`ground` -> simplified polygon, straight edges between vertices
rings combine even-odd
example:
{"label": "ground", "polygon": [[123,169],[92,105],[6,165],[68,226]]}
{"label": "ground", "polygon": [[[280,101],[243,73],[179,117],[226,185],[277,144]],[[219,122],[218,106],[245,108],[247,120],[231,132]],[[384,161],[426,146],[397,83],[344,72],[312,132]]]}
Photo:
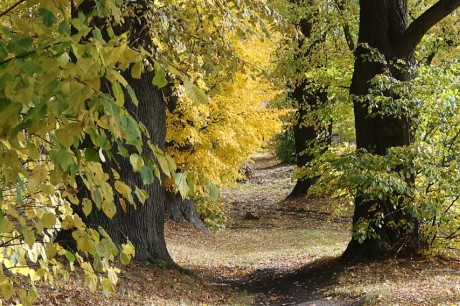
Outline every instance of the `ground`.
{"label": "ground", "polygon": [[460,304],[460,265],[459,261],[425,257],[413,259],[387,259],[382,262],[345,266],[338,260],[350,238],[350,214],[332,217],[330,213],[335,204],[329,200],[318,198],[304,198],[288,201],[284,200],[294,184],[291,180],[293,166],[281,164],[269,155],[259,155],[254,158],[254,175],[250,179],[222,192],[222,200],[227,203],[228,221],[225,229],[213,234],[205,234],[186,225],[167,222],[166,231],[168,248],[175,261],[188,272],[163,270],[149,264],[135,263],[125,266],[119,265],[121,271],[116,293],[107,298],[100,292],[90,293],[83,284],[81,272],[75,271],[71,281],[57,283],[53,288],[41,283],[38,288],[42,293],[38,304],[45,305],[318,305],[451,305]]}

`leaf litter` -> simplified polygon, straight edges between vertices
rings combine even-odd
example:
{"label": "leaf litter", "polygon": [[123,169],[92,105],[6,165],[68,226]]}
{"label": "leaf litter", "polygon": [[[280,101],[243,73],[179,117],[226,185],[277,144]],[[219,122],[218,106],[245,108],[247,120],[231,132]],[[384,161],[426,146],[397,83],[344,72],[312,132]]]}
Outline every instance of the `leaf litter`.
{"label": "leaf litter", "polygon": [[[319,198],[284,200],[294,184],[290,179],[294,166],[279,163],[270,155],[262,154],[254,157],[254,176],[234,187],[223,190],[223,201],[228,202],[229,221],[225,229],[214,234],[206,234],[187,225],[170,222],[166,223],[165,232],[169,251],[176,262],[191,273],[161,269],[147,263],[135,262],[127,266],[119,265],[121,271],[115,293],[107,297],[101,291],[89,292],[83,281],[84,275],[77,268],[68,282],[61,281],[51,286],[40,283],[36,284],[40,294],[38,305],[454,305],[460,303],[460,261],[449,259],[423,257],[411,259],[388,259],[382,262],[343,266],[338,259],[350,238],[350,213],[333,218],[330,209],[333,205],[329,199]],[[246,220],[245,215],[250,211],[257,219]]]}

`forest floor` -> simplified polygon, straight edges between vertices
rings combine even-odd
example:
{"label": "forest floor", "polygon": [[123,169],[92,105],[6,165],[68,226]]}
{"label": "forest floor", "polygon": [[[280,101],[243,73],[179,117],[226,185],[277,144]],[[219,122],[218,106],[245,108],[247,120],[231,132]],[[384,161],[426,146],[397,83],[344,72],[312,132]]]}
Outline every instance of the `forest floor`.
{"label": "forest floor", "polygon": [[83,283],[84,275],[74,271],[72,281],[59,282],[54,286],[39,285],[39,290],[42,294],[38,302],[43,305],[262,305],[460,305],[460,261],[436,258],[389,259],[376,263],[343,266],[338,259],[350,238],[350,216],[345,214],[338,218],[332,218],[329,211],[334,204],[329,200],[318,198],[304,198],[288,201],[284,200],[294,185],[290,178],[295,167],[279,163],[270,155],[259,155],[254,158],[254,174],[250,179],[222,192],[222,201],[227,202],[228,219],[226,228],[214,234],[205,234],[186,225],[168,222],[165,229],[168,248],[176,263],[191,272],[185,274],[181,272],[161,269],[149,264],[136,262],[126,266],[119,265],[121,270],[116,292],[107,298],[100,292],[90,293]]}

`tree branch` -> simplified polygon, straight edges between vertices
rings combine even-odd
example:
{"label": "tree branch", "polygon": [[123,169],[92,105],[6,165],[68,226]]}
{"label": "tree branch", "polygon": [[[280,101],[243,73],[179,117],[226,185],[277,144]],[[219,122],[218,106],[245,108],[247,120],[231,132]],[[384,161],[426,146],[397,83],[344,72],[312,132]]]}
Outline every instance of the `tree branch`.
{"label": "tree branch", "polygon": [[4,11],[5,12],[0,13],[0,17],[2,17],[7,14],[18,6],[22,3],[26,1],[24,0],[20,0],[13,5]]}
{"label": "tree branch", "polygon": [[418,44],[426,33],[434,26],[454,11],[460,6],[460,0],[440,0],[421,15],[411,23],[402,36],[401,41],[405,47],[413,50]]}
{"label": "tree branch", "polygon": [[342,26],[347,44],[350,51],[354,51],[355,47],[355,45],[353,39],[348,22],[345,20],[344,13],[346,11],[344,5],[343,1],[335,0],[335,3],[338,10],[340,14],[344,21]]}

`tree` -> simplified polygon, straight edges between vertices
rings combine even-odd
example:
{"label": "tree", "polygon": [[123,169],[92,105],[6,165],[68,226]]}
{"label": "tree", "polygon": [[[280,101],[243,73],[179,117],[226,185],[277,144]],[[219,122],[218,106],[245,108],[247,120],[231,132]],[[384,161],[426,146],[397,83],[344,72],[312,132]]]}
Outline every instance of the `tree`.
{"label": "tree", "polygon": [[[99,285],[106,292],[114,291],[117,270],[109,264],[118,254],[123,263],[128,263],[135,253],[131,239],[137,246],[136,257],[167,265],[172,264],[165,248],[162,233],[164,191],[158,182],[168,176],[181,183],[178,190],[190,188],[188,180],[176,172],[175,162],[162,150],[165,130],[164,101],[159,88],[167,84],[167,75],[182,82],[186,93],[194,103],[207,102],[206,94],[193,83],[199,83],[192,72],[202,69],[192,52],[183,52],[183,41],[192,41],[191,46],[199,45],[203,38],[181,30],[189,25],[186,17],[199,16],[200,12],[187,1],[156,2],[110,1],[73,1],[83,6],[71,16],[70,1],[1,1],[0,18],[7,19],[0,33],[0,194],[0,237],[2,249],[0,280],[1,293],[7,300],[16,294],[24,305],[33,302],[37,293],[33,285],[36,280],[54,281],[55,277],[69,277],[64,258],[72,265],[76,262],[81,266],[90,289],[95,291]],[[227,20],[226,27],[234,22],[249,30],[259,16],[243,16],[240,4],[251,5],[251,0],[226,5],[216,1],[215,7],[206,7],[209,12],[216,7]],[[54,241],[55,233],[69,229],[76,244],[76,251],[67,250]],[[17,277],[29,277],[30,288],[15,288]],[[205,36],[220,37],[221,21],[216,28],[209,28]],[[151,200],[158,200],[158,205],[148,205]],[[173,15],[181,7],[182,16]],[[179,62],[191,69],[181,69]],[[209,44],[219,50],[220,44]]]}
{"label": "tree", "polygon": [[[69,2],[65,1],[47,1],[40,3],[19,1],[6,8],[0,16],[8,20],[0,35],[0,74],[3,81],[0,86],[2,100],[0,113],[1,121],[0,170],[1,235],[2,245],[1,294],[6,300],[16,295],[23,304],[31,304],[38,295],[33,284],[40,279],[52,283],[56,277],[69,278],[63,257],[71,264],[75,262],[83,268],[86,280],[91,290],[95,290],[100,284],[105,292],[113,291],[117,280],[116,271],[109,263],[120,253],[122,262],[127,263],[134,253],[131,243],[119,245],[121,253],[102,228],[89,228],[71,207],[80,206],[85,214],[89,213],[93,206],[110,217],[114,214],[113,191],[102,168],[103,161],[110,151],[112,143],[138,145],[142,127],[123,109],[120,96],[101,92],[101,77],[107,79],[105,84],[119,89],[126,81],[119,75],[118,70],[140,60],[141,55],[127,47],[125,38],[114,35],[106,41],[101,38],[100,31],[88,26],[87,20],[83,14],[72,22],[76,32],[70,32]],[[70,252],[54,242],[53,238],[59,230],[71,230],[77,245],[77,252]],[[98,16],[114,16],[114,20],[120,21],[120,8],[112,2],[106,2],[97,10]],[[80,201],[77,197],[79,176],[91,186],[91,197]],[[32,286],[17,288],[13,285],[21,275],[29,279]],[[95,147],[79,150],[80,145],[88,136]],[[82,42],[81,37],[89,38]]]}
{"label": "tree", "polygon": [[[341,111],[334,111],[338,104],[337,100],[345,99],[338,89],[341,85],[339,79],[347,75],[345,66],[348,58],[343,54],[354,49],[354,38],[352,32],[353,5],[344,1],[281,1],[281,3],[276,3],[274,7],[286,7],[283,14],[297,27],[300,33],[293,43],[288,53],[287,63],[280,63],[282,73],[289,75],[288,84],[289,97],[292,101],[292,106],[296,111],[294,118],[293,129],[297,169],[296,184],[288,197],[306,196],[310,188],[316,181],[316,177],[306,177],[302,175],[304,169],[310,167],[316,156],[325,152],[330,145],[333,133],[332,126],[333,118],[337,119],[337,114]],[[343,69],[342,73],[337,73],[337,69]],[[348,18],[344,17],[347,11]],[[296,72],[288,72],[289,69]]]}
{"label": "tree", "polygon": [[[296,116],[296,121],[293,126],[296,156],[296,164],[299,168],[307,166],[314,158],[316,154],[320,154],[320,152],[316,152],[315,148],[320,147],[320,151],[330,145],[332,134],[332,122],[328,125],[323,123],[321,119],[311,120],[312,119],[310,114],[323,107],[328,99],[327,88],[312,81],[305,78],[303,78],[294,84],[292,91],[293,106],[297,109]],[[316,37],[312,38],[313,16],[320,12],[314,11],[312,16],[301,18],[298,25],[304,38],[299,41],[299,53],[295,57],[295,61],[301,61],[313,57],[312,53],[316,51],[319,44],[324,43],[325,36]],[[296,184],[288,197],[294,197],[305,196],[315,180],[314,178],[297,179]],[[310,42],[306,51],[301,48],[305,40],[313,39],[313,43]],[[321,66],[321,63],[313,63],[313,66]],[[308,115],[310,115],[310,121],[307,121]],[[299,71],[300,74],[305,71]]]}
{"label": "tree", "polygon": [[[115,169],[118,177],[111,175],[110,182],[115,190],[122,196],[114,198],[117,213],[109,217],[99,211],[95,210],[87,217],[86,223],[91,226],[101,226],[108,232],[114,243],[120,245],[128,240],[132,242],[136,249],[135,257],[139,260],[147,260],[163,266],[175,266],[167,250],[164,235],[164,207],[166,199],[164,190],[159,177],[154,179],[150,169],[142,163],[157,161],[152,151],[144,153],[143,157],[133,162],[137,149],[128,145],[126,149],[125,156],[121,156],[117,150],[111,150],[112,159],[107,161],[103,169],[108,173]],[[136,73],[132,65],[120,74],[130,86],[132,93],[128,93],[128,87],[121,93],[126,111],[141,124],[145,127],[145,133],[142,138],[142,147],[147,148],[152,145],[161,150],[165,150],[166,122],[166,102],[162,93],[157,87],[152,85],[152,81],[155,77],[155,71],[146,71],[142,73],[143,67],[139,67],[140,71]],[[114,35],[118,36],[127,32],[128,47],[137,50],[143,49],[152,50],[152,42],[148,30],[147,11],[153,8],[145,2],[138,2],[123,9],[137,13],[129,13],[120,24],[111,24],[106,20],[94,18],[92,22],[100,29],[105,39],[109,39],[108,26],[112,27]],[[81,2],[73,14],[77,16],[81,12],[87,16],[92,15],[96,7],[96,3],[90,0]],[[145,199],[132,200],[134,205],[127,205],[124,196],[130,193],[129,188],[136,189],[142,186]],[[102,79],[103,88],[110,88]],[[91,184],[87,184],[86,188],[91,188]]]}
{"label": "tree", "polygon": [[[408,115],[382,114],[370,105],[370,101],[365,99],[371,88],[371,80],[379,74],[388,73],[400,81],[410,81],[413,76],[412,72],[415,64],[414,50],[428,30],[450,14],[460,6],[460,0],[444,0],[438,1],[430,8],[408,25],[407,1],[376,1],[361,0],[360,5],[360,26],[354,71],[350,92],[354,100],[356,135],[357,149],[379,155],[386,155],[391,148],[406,146],[412,143],[411,119]],[[355,199],[355,209],[353,217],[353,228],[354,234],[362,229],[362,225],[366,224],[373,234],[363,241],[354,238],[349,244],[344,254],[344,259],[353,259],[365,257],[376,257],[384,255],[390,251],[395,252],[404,247],[410,250],[418,250],[424,245],[419,234],[418,221],[412,216],[402,200],[397,203],[387,200],[369,200],[363,195],[358,194]],[[404,165],[396,166],[390,171],[398,171],[411,165],[406,161]],[[413,176],[407,178],[409,186],[413,181]],[[375,57],[381,56],[384,58],[376,59]],[[410,226],[400,226],[407,223]]]}
{"label": "tree", "polygon": [[[242,24],[235,28],[224,27],[217,31],[222,23],[229,23],[228,14],[217,15],[205,2],[196,2],[201,15],[192,17],[200,20],[192,20],[186,26],[180,23],[183,32],[185,48],[192,50],[195,57],[189,60],[203,66],[193,67],[178,62],[176,66],[194,76],[201,89],[207,93],[208,99],[207,103],[198,103],[187,95],[188,85],[177,80],[168,95],[167,130],[167,152],[174,157],[182,177],[193,182],[193,190],[188,198],[183,200],[172,182],[167,182],[168,198],[172,201],[165,207],[174,220],[191,223],[203,230],[204,226],[197,216],[194,209],[194,198],[199,199],[198,204],[202,211],[219,206],[212,202],[218,197],[218,187],[234,183],[241,175],[239,169],[244,162],[269,139],[280,126],[278,116],[281,112],[265,107],[266,102],[272,98],[277,91],[269,78],[271,57],[277,43],[281,43],[280,34],[274,24],[268,30],[271,36],[261,30],[262,23],[254,27]],[[183,21],[184,7],[179,7],[170,13]],[[247,6],[255,16],[260,15],[260,10],[252,4]],[[203,39],[197,34],[204,32],[213,37],[212,41]],[[211,200],[203,200],[209,193]],[[258,22],[262,21],[268,17],[261,16]],[[205,220],[213,222],[205,215]],[[204,53],[208,55],[205,61]]]}

